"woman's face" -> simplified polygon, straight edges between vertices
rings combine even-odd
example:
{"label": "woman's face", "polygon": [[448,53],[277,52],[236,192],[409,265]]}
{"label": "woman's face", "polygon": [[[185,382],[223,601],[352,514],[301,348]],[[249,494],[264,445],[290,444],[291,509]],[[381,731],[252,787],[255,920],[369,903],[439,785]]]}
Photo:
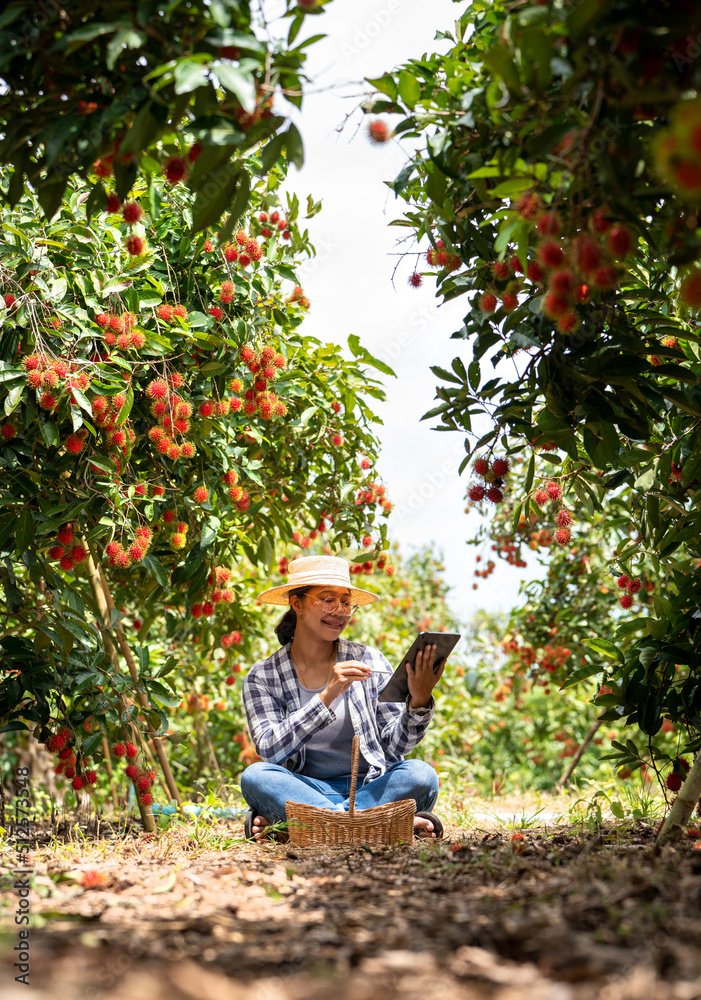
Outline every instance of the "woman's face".
{"label": "woman's face", "polygon": [[[314,586],[303,598],[293,594],[291,601],[291,605],[297,613],[298,621],[320,638],[333,641],[347,626],[350,615],[339,606],[339,602],[351,604],[351,589],[340,586]],[[335,602],[337,607],[332,610],[327,610],[324,601]]]}

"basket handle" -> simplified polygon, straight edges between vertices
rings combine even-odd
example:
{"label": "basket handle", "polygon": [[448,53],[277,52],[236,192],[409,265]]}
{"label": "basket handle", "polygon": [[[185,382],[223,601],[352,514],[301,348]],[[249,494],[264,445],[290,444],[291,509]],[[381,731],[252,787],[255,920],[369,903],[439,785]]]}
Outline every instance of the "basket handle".
{"label": "basket handle", "polygon": [[359,736],[355,734],[352,741],[351,768],[351,783],[349,797],[349,804],[348,813],[351,817],[355,815],[355,801],[360,753],[360,743]]}

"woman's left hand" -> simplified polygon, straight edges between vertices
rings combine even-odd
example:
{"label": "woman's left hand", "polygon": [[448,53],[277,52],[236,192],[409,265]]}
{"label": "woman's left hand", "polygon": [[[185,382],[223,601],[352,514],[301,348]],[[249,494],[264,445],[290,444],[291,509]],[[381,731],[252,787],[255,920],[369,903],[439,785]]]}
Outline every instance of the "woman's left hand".
{"label": "woman's left hand", "polygon": [[407,662],[406,667],[409,691],[411,696],[410,705],[411,709],[428,706],[434,688],[442,675],[447,659],[442,660],[434,672],[434,665],[436,649],[436,645],[429,645],[422,651],[417,653],[413,667]]}

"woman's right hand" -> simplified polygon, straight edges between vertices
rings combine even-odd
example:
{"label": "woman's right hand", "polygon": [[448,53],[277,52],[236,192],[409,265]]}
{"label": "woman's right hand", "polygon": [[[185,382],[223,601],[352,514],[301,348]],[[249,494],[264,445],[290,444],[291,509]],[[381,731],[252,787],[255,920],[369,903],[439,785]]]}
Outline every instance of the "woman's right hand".
{"label": "woman's right hand", "polygon": [[328,684],[320,694],[321,701],[329,708],[333,701],[348,690],[353,682],[359,680],[366,680],[371,676],[372,670],[368,665],[356,660],[349,660],[335,663]]}

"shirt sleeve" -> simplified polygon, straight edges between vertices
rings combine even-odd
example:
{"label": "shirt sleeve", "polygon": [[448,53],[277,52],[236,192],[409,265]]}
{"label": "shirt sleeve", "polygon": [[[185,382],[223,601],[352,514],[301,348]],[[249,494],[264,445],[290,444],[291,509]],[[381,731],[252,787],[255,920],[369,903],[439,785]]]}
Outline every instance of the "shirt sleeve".
{"label": "shirt sleeve", "polygon": [[286,703],[272,691],[266,681],[264,672],[252,669],[244,680],[243,699],[250,733],[257,753],[264,761],[280,764],[296,755],[317,730],[323,728],[335,719],[335,713],[324,704],[318,695],[294,712],[287,714]]}
{"label": "shirt sleeve", "polygon": [[[391,761],[399,760],[414,749],[424,736],[432,719],[435,708],[435,701],[432,695],[428,707],[415,710],[409,710],[408,703],[379,702],[375,693],[375,710],[380,739],[386,758]],[[382,687],[393,673],[390,663],[384,655],[378,650],[368,647],[363,657],[363,661],[369,664],[375,670],[382,670],[386,676],[377,673],[377,688]]]}

